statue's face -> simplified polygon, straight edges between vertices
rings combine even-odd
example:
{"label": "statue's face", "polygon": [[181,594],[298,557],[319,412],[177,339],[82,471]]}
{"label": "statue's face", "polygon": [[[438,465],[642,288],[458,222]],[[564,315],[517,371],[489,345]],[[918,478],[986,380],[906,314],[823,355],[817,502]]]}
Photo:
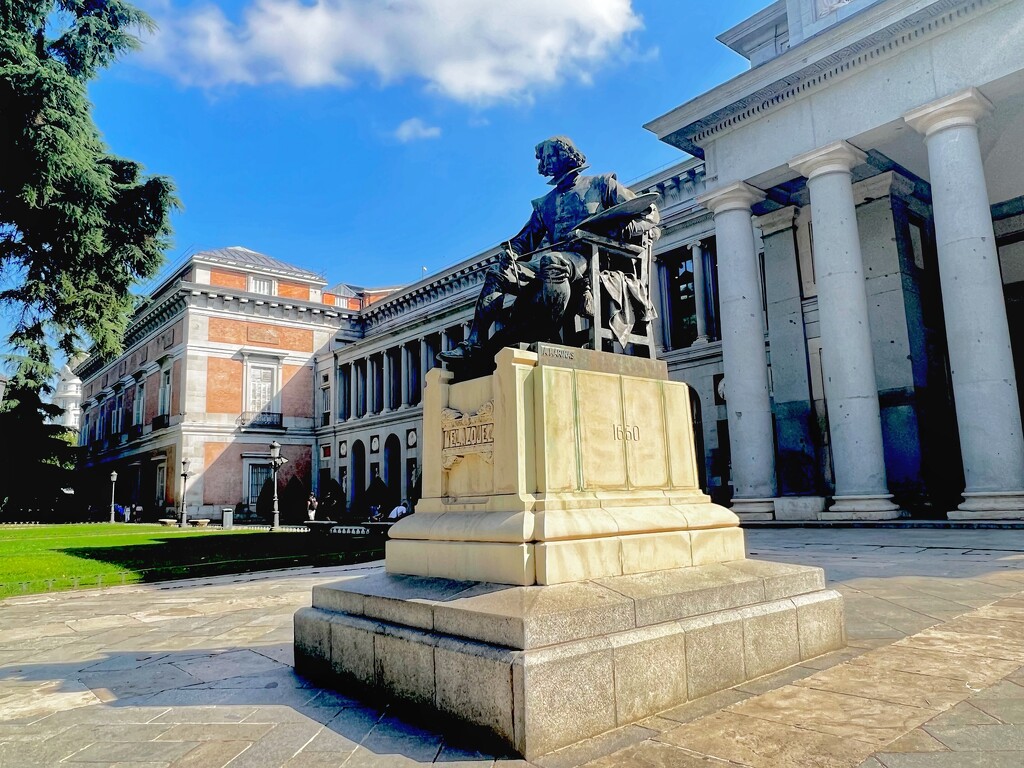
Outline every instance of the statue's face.
{"label": "statue's face", "polygon": [[543,176],[552,177],[560,175],[563,162],[562,154],[555,145],[550,142],[546,141],[540,144],[537,149],[536,154],[538,162],[538,171]]}

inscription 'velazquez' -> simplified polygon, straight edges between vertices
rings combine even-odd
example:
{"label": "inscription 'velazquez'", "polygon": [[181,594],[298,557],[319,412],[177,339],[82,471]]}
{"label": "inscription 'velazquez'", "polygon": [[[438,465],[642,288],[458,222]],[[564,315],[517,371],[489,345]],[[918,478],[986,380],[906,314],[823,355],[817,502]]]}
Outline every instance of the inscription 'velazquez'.
{"label": "inscription 'velazquez'", "polygon": [[469,414],[450,408],[443,409],[441,414],[442,442],[441,456],[443,469],[447,470],[467,455],[478,455],[487,462],[491,463],[493,455],[494,430],[493,401],[487,401],[474,413]]}

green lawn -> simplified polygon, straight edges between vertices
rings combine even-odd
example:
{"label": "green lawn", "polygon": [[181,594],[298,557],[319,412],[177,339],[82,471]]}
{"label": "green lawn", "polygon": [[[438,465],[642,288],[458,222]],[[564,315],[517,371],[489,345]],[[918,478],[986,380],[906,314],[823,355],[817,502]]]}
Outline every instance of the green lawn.
{"label": "green lawn", "polygon": [[383,539],[353,539],[339,535],[233,530],[183,530],[143,524],[79,524],[65,525],[0,526],[0,598],[29,593],[239,573],[307,565],[324,566],[372,560],[383,556]]}

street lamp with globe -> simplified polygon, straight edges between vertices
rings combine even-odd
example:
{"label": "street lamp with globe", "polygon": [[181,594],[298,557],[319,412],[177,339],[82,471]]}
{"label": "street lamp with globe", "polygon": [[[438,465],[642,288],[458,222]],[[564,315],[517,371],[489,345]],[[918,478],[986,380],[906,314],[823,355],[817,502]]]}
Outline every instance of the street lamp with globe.
{"label": "street lamp with globe", "polygon": [[110,479],[112,487],[111,495],[110,514],[110,522],[115,523],[115,498],[116,482],[118,475],[116,471],[112,471],[110,475]]}
{"label": "street lamp with globe", "polygon": [[278,498],[278,487],[277,476],[279,469],[289,460],[281,456],[281,445],[275,440],[270,445],[270,461],[273,475],[272,479],[273,485],[273,517],[271,529],[273,531],[279,530],[280,522]]}
{"label": "street lamp with globe", "polygon": [[187,480],[190,475],[189,469],[190,467],[190,460],[186,458],[182,460],[182,470],[181,474],[182,482],[181,507],[180,521],[179,526],[183,528],[187,527],[187,513],[186,496]]}

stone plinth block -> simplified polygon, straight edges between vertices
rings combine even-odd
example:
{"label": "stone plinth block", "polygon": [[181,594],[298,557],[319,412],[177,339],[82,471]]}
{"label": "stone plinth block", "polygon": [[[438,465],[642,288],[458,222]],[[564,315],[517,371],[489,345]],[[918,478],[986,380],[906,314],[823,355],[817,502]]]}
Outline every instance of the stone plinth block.
{"label": "stone plinth block", "polygon": [[669,381],[664,362],[539,343],[528,350],[508,348],[497,354],[494,374],[456,383],[451,373],[436,368],[427,375],[422,436],[423,494],[415,513],[390,528],[386,568],[392,573],[522,585],[554,584],[741,559],[745,549],[736,514],[715,504],[698,488],[690,391],[686,384]]}
{"label": "stone plinth block", "polygon": [[842,596],[825,588],[823,572],[818,568],[743,559],[545,586],[519,586],[389,574],[381,569],[313,590],[312,605],[295,614],[296,669],[340,687],[365,687],[485,729],[528,759],[843,646]]}

